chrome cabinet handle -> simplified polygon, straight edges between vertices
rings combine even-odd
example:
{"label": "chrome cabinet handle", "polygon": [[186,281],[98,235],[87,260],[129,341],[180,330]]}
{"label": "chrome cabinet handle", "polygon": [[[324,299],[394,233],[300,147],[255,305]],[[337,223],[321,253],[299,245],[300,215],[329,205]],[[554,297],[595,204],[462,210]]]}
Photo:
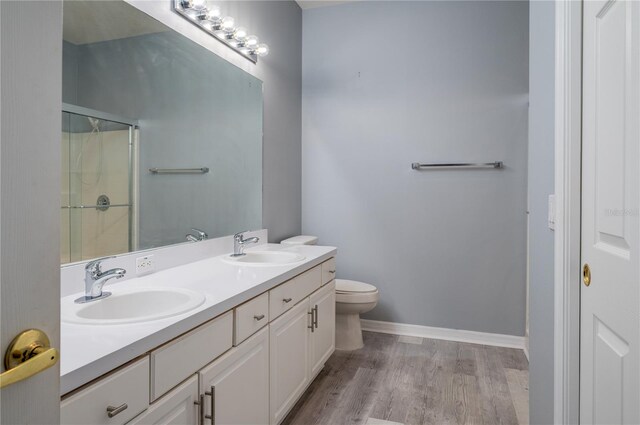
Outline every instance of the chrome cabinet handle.
{"label": "chrome cabinet handle", "polygon": [[194,401],[194,404],[199,406],[200,425],[204,425],[205,418],[204,409],[204,395],[200,395],[199,397],[199,401]]}
{"label": "chrome cabinet handle", "polygon": [[311,311],[307,313],[307,314],[311,316],[311,324],[307,327],[312,330],[310,331],[313,333],[315,328],[314,325],[314,311],[312,308]]}
{"label": "chrome cabinet handle", "polygon": [[292,301],[292,298],[284,298],[283,301],[284,303],[288,303]]}
{"label": "chrome cabinet handle", "polygon": [[[205,395],[207,395],[211,397],[211,414],[209,415],[204,415],[204,419],[210,419],[212,425],[215,425],[215,386],[212,385],[209,392],[205,392]],[[203,403],[204,405],[204,401],[203,399]]]}
{"label": "chrome cabinet handle", "polygon": [[264,319],[265,315],[263,314],[259,314],[261,315],[255,315],[254,318],[256,321],[260,321],[260,320]]}
{"label": "chrome cabinet handle", "polygon": [[122,405],[116,407],[112,406],[108,406],[106,409],[108,417],[111,418],[115,417],[117,415],[128,408],[128,407],[127,403],[123,403]]}
{"label": "chrome cabinet handle", "polygon": [[314,313],[315,314],[311,317],[314,317],[314,320],[313,322],[315,325],[316,330],[318,327],[318,305],[316,304],[312,310]]}

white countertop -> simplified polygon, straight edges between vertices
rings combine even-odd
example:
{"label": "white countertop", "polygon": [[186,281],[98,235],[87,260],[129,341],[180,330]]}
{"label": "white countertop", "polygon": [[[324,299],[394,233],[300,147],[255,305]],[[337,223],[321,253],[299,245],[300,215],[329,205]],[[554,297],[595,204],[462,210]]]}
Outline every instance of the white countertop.
{"label": "white countertop", "polygon": [[[187,313],[151,322],[115,325],[92,325],[61,323],[61,394],[65,394],[138,357],[213,318],[323,262],[336,254],[336,248],[324,246],[305,246],[287,247],[277,244],[265,244],[254,248],[258,250],[276,250],[297,252],[307,257],[302,262],[280,266],[238,266],[222,261],[220,256],[202,260],[157,272],[149,275],[108,285],[108,291],[115,293],[121,288],[168,287],[189,289],[203,294],[207,297],[203,305]],[[78,293],[62,298],[63,307],[67,302],[85,294]]]}

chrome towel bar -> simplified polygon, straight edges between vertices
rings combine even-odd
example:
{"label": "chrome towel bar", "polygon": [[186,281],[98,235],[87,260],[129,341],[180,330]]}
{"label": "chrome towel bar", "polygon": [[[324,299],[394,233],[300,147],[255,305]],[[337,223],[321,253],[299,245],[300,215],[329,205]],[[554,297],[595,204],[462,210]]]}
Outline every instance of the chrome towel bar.
{"label": "chrome towel bar", "polygon": [[69,205],[62,205],[61,208],[64,209],[95,209],[117,207],[129,207],[132,205],[130,204],[107,204],[103,205],[79,205],[75,206]]}
{"label": "chrome towel bar", "polygon": [[149,171],[153,174],[205,174],[210,171],[208,167],[202,167],[200,168],[150,168]]}
{"label": "chrome towel bar", "polygon": [[464,168],[471,168],[482,169],[480,168],[499,169],[504,168],[504,165],[502,161],[494,161],[496,162],[480,163],[424,163],[426,164],[418,163],[412,163],[410,167],[414,170],[429,169],[441,169]]}

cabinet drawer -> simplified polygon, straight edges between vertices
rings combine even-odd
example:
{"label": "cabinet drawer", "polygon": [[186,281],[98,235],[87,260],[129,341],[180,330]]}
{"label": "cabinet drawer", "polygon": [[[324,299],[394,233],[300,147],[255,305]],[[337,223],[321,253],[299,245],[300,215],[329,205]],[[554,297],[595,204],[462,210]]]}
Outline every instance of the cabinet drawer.
{"label": "cabinet drawer", "polygon": [[331,280],[335,279],[336,267],[336,262],[335,257],[333,257],[326,261],[321,264],[322,276],[322,283],[323,285],[330,282]]}
{"label": "cabinet drawer", "polygon": [[203,325],[175,340],[151,352],[151,401],[156,399],[197,371],[207,364],[232,347],[233,329],[233,315],[230,311]]}
{"label": "cabinet drawer", "polygon": [[321,265],[319,265],[269,291],[269,306],[270,320],[274,320],[278,316],[287,311],[321,286]]}
{"label": "cabinet drawer", "polygon": [[234,345],[236,346],[263,327],[269,323],[269,300],[268,293],[265,293],[234,309],[235,326],[234,339]]}
{"label": "cabinet drawer", "polygon": [[[149,403],[149,358],[146,357],[101,379],[95,383],[62,401],[61,406],[61,424],[80,424],[84,425],[103,424],[124,424],[147,408]],[[121,406],[127,406],[110,418],[107,409],[111,407],[116,408]]]}

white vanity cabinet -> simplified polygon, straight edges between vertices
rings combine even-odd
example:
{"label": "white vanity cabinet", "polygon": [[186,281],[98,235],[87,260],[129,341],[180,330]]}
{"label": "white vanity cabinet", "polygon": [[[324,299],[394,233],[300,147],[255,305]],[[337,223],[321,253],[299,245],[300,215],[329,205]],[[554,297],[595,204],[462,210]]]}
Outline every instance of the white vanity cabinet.
{"label": "white vanity cabinet", "polygon": [[198,376],[194,374],[193,376],[183,383],[155,402],[144,412],[132,420],[129,424],[134,425],[198,425],[198,420],[199,406],[195,404],[199,400],[198,383]]}
{"label": "white vanity cabinet", "polygon": [[188,332],[150,351],[145,355],[65,397],[61,405],[61,424],[208,425],[277,425],[283,420],[335,350],[335,282],[332,278],[336,263],[332,258],[202,324]]}
{"label": "white vanity cabinet", "polygon": [[269,329],[265,328],[234,348],[199,372],[200,384],[200,394],[202,395],[204,424],[221,425],[241,424],[246,425],[268,425],[269,419]]}
{"label": "white vanity cabinet", "polygon": [[314,331],[310,337],[310,347],[309,352],[310,356],[311,378],[313,379],[320,371],[328,359],[335,350],[335,305],[336,301],[335,290],[335,281],[332,281],[313,294],[310,298],[310,308],[314,310]]}
{"label": "white vanity cabinet", "polygon": [[280,423],[324,365],[326,361],[335,350],[335,282],[331,281],[309,296],[270,324],[270,369],[271,373],[270,386],[270,424],[275,425]]}
{"label": "white vanity cabinet", "polygon": [[270,324],[270,424],[277,424],[282,420],[306,388],[310,381],[309,352],[310,342],[310,330],[312,322],[308,297],[293,308]]}

